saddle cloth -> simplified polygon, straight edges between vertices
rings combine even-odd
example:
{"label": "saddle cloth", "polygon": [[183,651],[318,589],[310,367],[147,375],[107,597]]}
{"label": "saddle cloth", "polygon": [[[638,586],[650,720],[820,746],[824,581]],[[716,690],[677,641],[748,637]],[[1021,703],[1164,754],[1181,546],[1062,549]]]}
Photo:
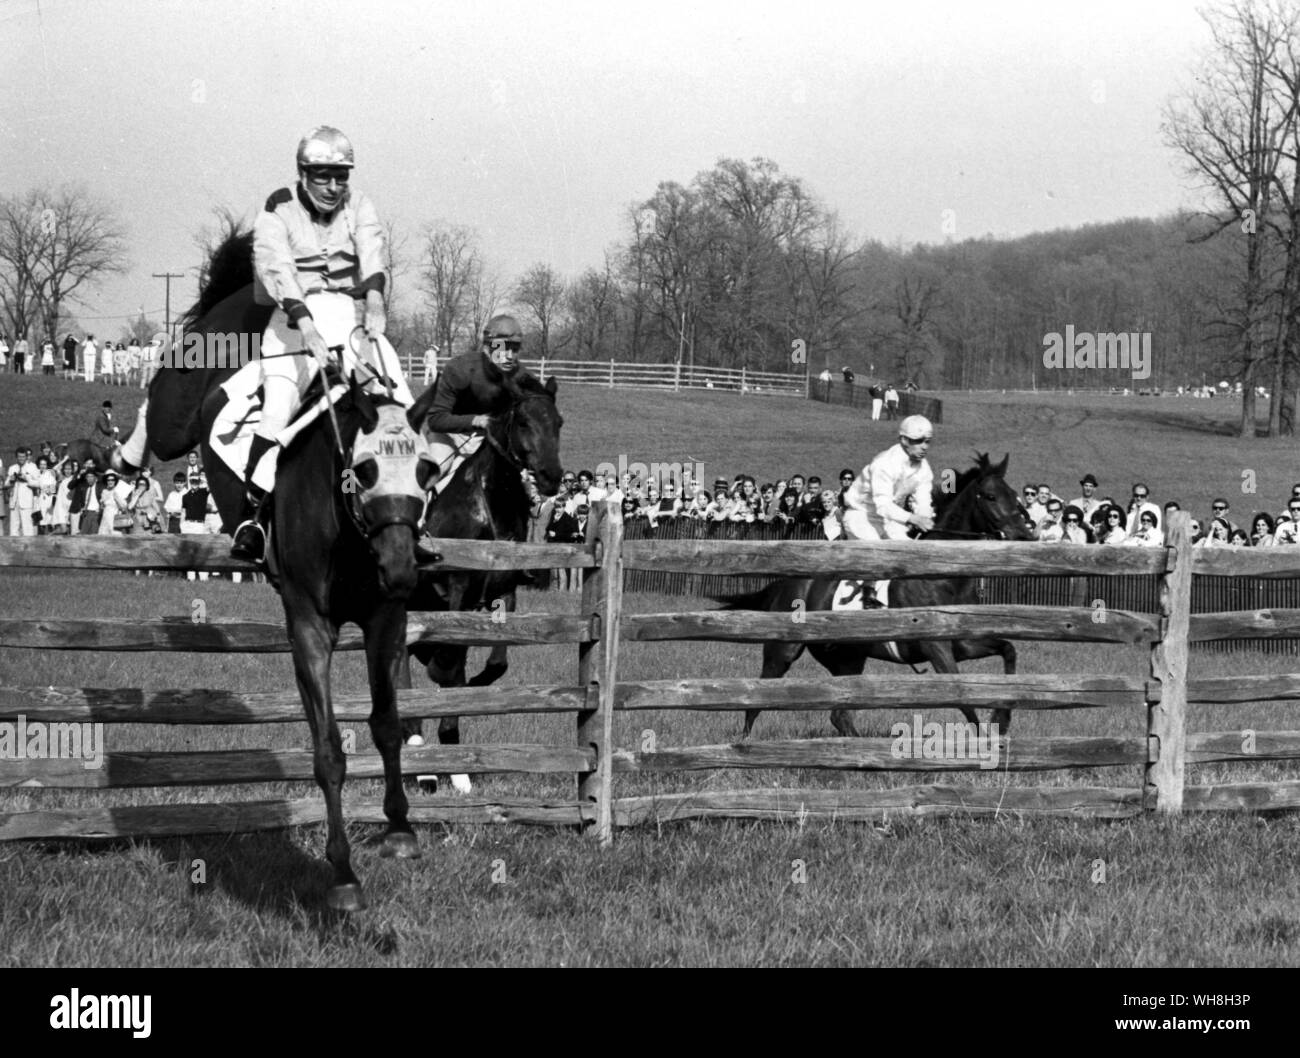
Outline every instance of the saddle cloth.
{"label": "saddle cloth", "polygon": [[[228,398],[214,421],[210,438],[211,451],[239,478],[243,478],[253,437],[261,418],[261,375],[258,361],[250,361],[221,385]],[[322,415],[329,404],[339,399],[348,390],[344,384],[337,383],[331,388],[328,399],[319,393],[315,399],[304,402],[295,418],[276,438],[281,447],[288,445],[296,435]],[[276,464],[275,459],[261,459],[254,475],[254,484],[268,492],[273,489]]]}
{"label": "saddle cloth", "polygon": [[439,466],[439,474],[433,486],[435,494],[441,494],[454,476],[456,472],[466,459],[480,448],[484,441],[483,433],[465,434],[449,434],[425,430],[425,435],[430,447],[430,454]]}
{"label": "saddle cloth", "polygon": [[[839,582],[833,596],[832,611],[862,611],[864,607],[864,600],[867,582],[858,580],[846,579]],[[877,600],[884,606],[888,607],[889,580],[882,580],[874,583]],[[892,660],[898,663],[905,663],[896,642],[891,640],[882,644]]]}

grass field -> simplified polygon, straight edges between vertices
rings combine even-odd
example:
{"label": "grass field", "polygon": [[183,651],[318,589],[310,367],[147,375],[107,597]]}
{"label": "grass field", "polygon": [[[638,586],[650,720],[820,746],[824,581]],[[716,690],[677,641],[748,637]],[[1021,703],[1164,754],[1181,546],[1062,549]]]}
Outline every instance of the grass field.
{"label": "grass field", "polygon": [[[425,859],[412,863],[379,860],[372,827],[353,827],[355,859],[373,908],[342,923],[322,912],[324,828],[191,840],[91,843],[16,843],[0,846],[0,961],[11,965],[844,964],[901,965],[1294,965],[1300,956],[1300,928],[1295,925],[1300,822],[1290,815],[1262,820],[1236,815],[1099,823],[1015,819],[793,824],[682,824],[620,833],[607,853],[568,831],[460,826],[420,828]],[[1012,482],[1047,481],[1064,493],[1087,470],[1118,496],[1140,475],[1159,501],[1175,495],[1199,512],[1220,492],[1255,510],[1243,471],[1250,471],[1267,510],[1280,506],[1297,474],[1291,444],[1237,441],[1222,432],[1234,416],[1229,402],[980,394],[948,399],[931,462],[961,467],[973,449],[1012,452]],[[888,440],[889,424],[864,422],[861,413],[793,400],[707,393],[680,395],[575,388],[563,393],[565,466],[593,466],[600,461],[705,461],[706,474],[836,473],[842,465],[857,466]],[[192,599],[203,598],[210,616],[279,619],[279,602],[266,586],[141,577],[0,570],[0,618],[188,616]],[[265,689],[292,685],[289,656],[152,655],[0,650],[0,684]],[[0,375],[0,451],[50,437],[117,389]],[[616,795],[773,785],[875,787],[928,781],[909,774],[733,771],[616,778]],[[740,644],[627,644],[619,674],[626,679],[757,674],[759,648]],[[246,728],[136,726],[109,729],[111,750],[308,746],[305,723]],[[310,784],[267,784],[256,787],[96,792],[12,789],[0,793],[0,812],[59,805],[316,796]],[[616,743],[633,748],[648,728],[661,748],[734,741],[741,715],[667,712],[616,715]],[[1029,643],[1021,647],[1021,672],[1147,673],[1145,650]],[[1146,716],[1088,710],[1021,714],[1016,733],[1139,736]],[[565,717],[497,717],[463,723],[464,740],[572,743],[573,719]],[[1290,702],[1191,710],[1188,730],[1295,729]],[[510,685],[574,682],[576,647],[513,649]],[[1139,786],[1138,767],[1028,774],[968,773],[962,783]],[[1193,654],[1192,676],[1289,670],[1294,660],[1249,654]],[[1300,767],[1288,763],[1192,768],[1191,782],[1299,779]],[[831,735],[825,713],[768,713],[759,722],[756,738]],[[478,790],[491,795],[572,796],[571,779],[484,778]],[[360,654],[336,657],[335,690],[364,688]],[[649,612],[709,605],[665,596],[630,597],[629,608]],[[524,593],[523,610],[576,609],[572,595]],[[867,734],[884,735],[901,713],[859,714]],[[352,782],[345,797],[375,796],[377,783]],[[194,859],[205,862],[207,882],[189,881]],[[805,656],[794,675],[822,671]]]}

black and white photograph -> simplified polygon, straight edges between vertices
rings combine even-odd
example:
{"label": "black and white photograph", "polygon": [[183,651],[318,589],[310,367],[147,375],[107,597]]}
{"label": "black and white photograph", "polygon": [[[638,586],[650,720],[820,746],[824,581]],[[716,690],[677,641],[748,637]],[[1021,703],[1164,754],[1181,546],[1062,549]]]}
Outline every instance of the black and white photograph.
{"label": "black and white photograph", "polygon": [[210,1007],[169,969],[678,968],[1098,969],[1028,1016],[1089,1041],[1172,1032],[1232,1043],[1283,1016],[1263,991],[1300,953],[1300,1],[697,2],[0,0],[0,967],[47,970],[23,1015],[43,1031],[171,1040],[165,1019]]}

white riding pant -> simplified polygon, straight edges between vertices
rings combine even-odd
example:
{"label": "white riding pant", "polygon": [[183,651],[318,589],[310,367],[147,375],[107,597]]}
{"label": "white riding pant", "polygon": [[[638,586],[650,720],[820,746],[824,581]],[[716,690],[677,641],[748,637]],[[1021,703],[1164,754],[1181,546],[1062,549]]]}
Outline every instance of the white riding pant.
{"label": "white riding pant", "polygon": [[[304,348],[301,332],[290,326],[288,316],[278,308],[272,316],[263,337],[260,349],[264,402],[256,435],[272,440],[286,427],[300,406],[306,390],[318,372],[316,361]],[[362,303],[342,293],[307,294],[305,302],[322,337],[328,347],[343,346],[341,366],[345,377],[353,372],[363,385],[376,376],[371,369],[372,344],[358,328]],[[397,354],[385,336],[378,339],[380,362],[377,369],[393,381],[393,397],[408,408],[414,401],[403,375]],[[381,382],[366,387],[372,394],[387,391]]]}
{"label": "white riding pant", "polygon": [[[873,520],[866,512],[855,509],[845,509],[842,520],[845,538],[860,540],[909,540],[907,525],[902,523],[880,519]],[[876,597],[882,601],[886,598],[888,579],[882,579],[874,582]]]}

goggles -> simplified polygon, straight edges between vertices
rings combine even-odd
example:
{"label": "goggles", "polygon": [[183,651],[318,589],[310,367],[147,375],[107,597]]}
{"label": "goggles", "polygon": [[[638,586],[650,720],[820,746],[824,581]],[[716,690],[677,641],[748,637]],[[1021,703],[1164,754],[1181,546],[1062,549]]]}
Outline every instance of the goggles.
{"label": "goggles", "polygon": [[346,185],[350,178],[350,170],[343,168],[319,168],[313,167],[304,170],[306,180],[316,186],[326,187],[331,183],[336,183],[340,185]]}

